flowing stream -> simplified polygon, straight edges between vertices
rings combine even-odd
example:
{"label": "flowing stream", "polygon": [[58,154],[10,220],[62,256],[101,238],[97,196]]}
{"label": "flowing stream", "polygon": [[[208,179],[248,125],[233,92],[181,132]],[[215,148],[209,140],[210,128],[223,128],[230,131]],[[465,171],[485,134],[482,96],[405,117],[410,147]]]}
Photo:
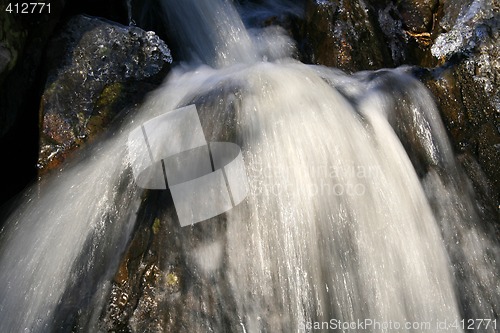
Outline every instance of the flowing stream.
{"label": "flowing stream", "polygon": [[[26,192],[21,203],[8,219],[0,237],[0,332],[42,332],[65,331],[67,317],[90,303],[99,305],[88,315],[91,331],[96,331],[111,279],[133,230],[142,190],[135,186],[125,146],[129,132],[146,121],[169,110],[195,103],[208,141],[222,140],[236,142],[242,149],[250,189],[246,201],[222,216],[188,228],[215,228],[221,218],[227,227],[217,238],[212,233],[183,246],[195,269],[216,287],[221,271],[229,282],[224,294],[230,294],[231,303],[219,305],[233,317],[229,322],[204,317],[202,324],[182,323],[185,332],[209,331],[274,332],[310,331],[315,322],[330,323],[365,321],[400,324],[393,332],[461,332],[462,328],[437,329],[440,322],[452,323],[463,318],[497,319],[500,312],[499,268],[500,247],[487,222],[481,220],[467,181],[457,164],[430,93],[403,68],[362,73],[350,76],[333,69],[306,65],[292,59],[294,44],[278,27],[247,31],[236,10],[226,1],[163,1],[170,23],[178,27],[178,36],[193,60],[173,70],[162,87],[153,92],[141,108],[103,141],[82,152],[82,158],[65,166],[61,172]],[[178,227],[171,234],[172,240],[186,230]],[[213,303],[201,294],[197,301],[203,304]],[[359,327],[341,327],[347,332],[360,332]],[[367,332],[381,332],[374,326],[366,326]],[[160,320],[157,332],[168,326]],[[491,325],[485,332],[496,331]]]}

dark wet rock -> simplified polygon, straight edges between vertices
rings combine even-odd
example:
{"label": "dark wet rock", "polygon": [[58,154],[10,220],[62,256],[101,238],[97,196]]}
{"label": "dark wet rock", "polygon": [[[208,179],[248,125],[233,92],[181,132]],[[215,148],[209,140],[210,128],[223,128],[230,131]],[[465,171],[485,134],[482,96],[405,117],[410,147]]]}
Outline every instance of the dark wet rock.
{"label": "dark wet rock", "polygon": [[339,68],[350,72],[368,69],[376,69],[410,64],[428,67],[436,65],[438,61],[432,56],[430,48],[440,28],[438,22],[442,14],[442,7],[437,0],[402,0],[393,2],[373,0],[369,1],[349,0],[344,1],[332,0],[317,1],[309,0],[307,6],[300,44],[302,43],[303,61]]}
{"label": "dark wet rock", "polygon": [[494,196],[498,203],[500,190],[500,64],[498,60],[500,55],[498,18],[489,22],[489,26],[484,26],[486,33],[480,44],[474,48],[474,53],[470,54],[456,53],[452,59],[443,66],[429,71],[423,77],[424,82],[434,95],[447,128],[458,153],[464,155],[465,160],[475,159],[486,176],[492,184]]}
{"label": "dark wet rock", "polygon": [[373,69],[393,66],[390,55],[385,44],[381,38],[381,32],[374,19],[373,9],[361,1],[355,0],[339,1],[335,0],[327,1],[317,1],[309,0],[307,4],[305,22],[303,28],[304,48],[304,61],[339,68],[351,72],[367,69]]}
{"label": "dark wet rock", "polygon": [[437,64],[437,60],[431,56],[430,48],[440,27],[437,23],[442,14],[442,8],[437,1],[431,0],[403,0],[396,3],[391,2],[377,6],[377,20],[384,35],[384,39],[391,50],[391,54],[395,65],[411,64],[428,67],[432,67]]}
{"label": "dark wet rock", "polygon": [[[191,226],[180,227],[171,196],[170,191],[146,190],[137,215],[136,229],[115,275],[100,322],[103,331],[127,332],[236,332],[241,329],[240,319],[234,316],[235,307],[234,292],[230,283],[226,257],[227,245],[227,235],[225,215],[218,216]],[[241,106],[241,88],[236,81],[230,85],[230,80],[224,85],[218,85],[202,96],[188,96],[182,104],[189,105],[197,105],[201,123],[208,142],[233,142],[241,144],[234,136],[238,129],[235,115]],[[225,111],[216,113],[216,118],[213,111],[218,109]]]}
{"label": "dark wet rock", "polygon": [[407,44],[411,42],[410,36],[405,31],[403,27],[403,23],[397,7],[391,2],[387,3],[371,2],[374,3],[378,24],[382,33],[382,37],[390,52],[390,57],[395,66],[403,64],[408,57]]}
{"label": "dark wet rock", "polygon": [[367,1],[351,0],[342,1],[338,0],[308,0],[305,18],[299,43],[305,61],[339,68],[350,71],[398,66],[407,64],[428,67],[434,67],[440,64],[455,52],[471,50],[485,34],[480,24],[491,17],[498,11],[494,3],[483,2],[480,10],[477,4],[471,7],[471,1],[404,0],[392,1],[371,0]]}
{"label": "dark wet rock", "polygon": [[[451,136],[455,149],[462,159],[469,161],[468,165],[474,165],[475,169],[471,172],[471,168],[465,167],[472,181],[477,185],[476,189],[480,192],[490,193],[492,195],[482,196],[489,201],[493,201],[492,205],[498,207],[500,188],[500,140],[498,111],[491,105],[491,98],[485,94],[481,86],[474,82],[470,75],[464,72],[459,68],[451,68],[439,73],[432,73],[437,76],[423,81],[434,95],[444,122]],[[479,185],[485,183],[484,178],[489,180],[491,185],[487,186]],[[480,166],[481,172],[475,165]],[[472,160],[477,161],[476,163],[469,162]]]}
{"label": "dark wet rock", "polygon": [[402,0],[397,2],[397,7],[401,16],[405,28],[410,31],[416,33],[422,33],[431,31],[434,23],[434,15],[438,6],[438,0]]}
{"label": "dark wet rock", "polygon": [[161,81],[167,72],[172,61],[169,50],[165,43],[152,32],[147,32],[135,27],[128,27],[100,19],[86,16],[77,16],[69,21],[60,34],[51,41],[47,58],[48,77],[41,103],[41,142],[39,168],[43,170],[54,166],[61,162],[72,149],[80,146],[98,134],[122,109],[133,106],[140,101],[145,94],[155,88]]}
{"label": "dark wet rock", "polygon": [[[223,332],[235,332],[240,326],[238,318],[234,318],[235,301],[232,296],[224,262],[226,223],[223,217],[216,217],[190,227],[181,228],[172,205],[172,201],[168,191],[149,191],[138,214],[137,229],[113,281],[108,303],[102,314],[101,327],[102,331],[127,332]],[[204,257],[204,262],[199,261],[198,257]]]}

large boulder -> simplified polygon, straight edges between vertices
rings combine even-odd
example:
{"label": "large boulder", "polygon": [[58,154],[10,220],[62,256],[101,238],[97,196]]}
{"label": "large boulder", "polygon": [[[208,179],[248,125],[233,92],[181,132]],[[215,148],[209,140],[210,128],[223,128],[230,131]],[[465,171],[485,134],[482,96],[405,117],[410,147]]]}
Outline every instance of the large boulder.
{"label": "large boulder", "polygon": [[141,101],[145,94],[155,88],[162,80],[169,69],[172,59],[167,45],[154,33],[145,31],[136,27],[125,26],[105,20],[87,16],[77,16],[72,18],[57,36],[49,44],[47,58],[47,79],[41,103],[40,145],[39,168],[44,171],[58,165],[69,153],[101,132],[122,109],[132,107]]}

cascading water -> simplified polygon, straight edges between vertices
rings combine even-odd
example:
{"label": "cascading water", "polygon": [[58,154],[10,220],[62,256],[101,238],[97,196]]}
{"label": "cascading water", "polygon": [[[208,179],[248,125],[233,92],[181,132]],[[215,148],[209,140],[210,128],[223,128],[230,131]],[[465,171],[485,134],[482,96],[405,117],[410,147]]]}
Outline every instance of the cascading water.
{"label": "cascading water", "polygon": [[[460,327],[437,328],[439,322],[455,323],[464,318],[498,319],[499,310],[499,243],[478,218],[466,184],[457,165],[429,93],[401,69],[348,76],[331,69],[305,65],[288,58],[292,43],[273,27],[250,36],[235,11],[226,1],[165,1],[171,22],[178,20],[194,58],[218,68],[197,66],[174,69],[162,88],[153,93],[137,114],[125,120],[120,129],[57,175],[25,194],[24,201],[9,218],[0,238],[0,332],[39,332],[79,330],[97,331],[107,327],[100,318],[110,280],[128,240],[142,196],[132,179],[126,148],[128,133],[149,119],[173,109],[193,103],[197,105],[207,141],[230,140],[242,147],[251,192],[244,203],[222,216],[183,229],[173,223],[169,232],[172,241],[182,239],[182,254],[192,275],[189,284],[201,283],[202,292],[180,306],[196,301],[204,311],[217,302],[211,316],[194,314],[187,307],[175,311],[188,312],[175,323],[163,316],[143,323],[135,311],[128,320],[132,331],[207,331],[276,332],[311,331],[309,324],[334,320],[345,322],[365,321],[422,324],[417,327],[396,327],[393,332],[411,332],[432,331],[463,331]],[[186,294],[169,299],[158,290],[153,301],[167,306]],[[75,327],[76,313],[89,323]],[[186,238],[186,234],[202,231],[197,238]],[[360,328],[343,328],[348,332],[359,332]],[[84,316],[80,309],[95,308]],[[381,331],[370,325],[365,331]],[[209,37],[201,39],[200,28]],[[495,332],[492,326],[482,331]],[[214,289],[210,295],[202,289]]]}
{"label": "cascading water", "polygon": [[352,323],[365,318],[397,322],[445,319],[454,320],[458,315],[443,247],[438,229],[412,166],[396,136],[382,115],[371,105],[364,110],[365,123],[343,97],[307,69],[282,68],[276,69],[263,69],[260,75],[272,89],[282,90],[281,82],[294,83],[275,95],[276,103],[263,99],[257,105],[257,123],[264,133],[262,138],[253,138],[255,128],[243,134],[243,142],[258,141],[260,150],[250,152],[247,159],[252,166],[262,166],[263,175],[250,173],[250,179],[269,177],[269,183],[278,185],[259,194],[260,187],[254,190],[248,214],[235,219],[246,223],[249,232],[243,233],[237,225],[230,224],[229,255],[236,281],[250,289],[245,295],[258,295],[242,298],[239,303],[244,308],[252,332],[260,328],[256,316],[279,314],[279,327],[286,327],[286,331],[296,331],[298,324],[313,321],[327,322],[332,318]]}

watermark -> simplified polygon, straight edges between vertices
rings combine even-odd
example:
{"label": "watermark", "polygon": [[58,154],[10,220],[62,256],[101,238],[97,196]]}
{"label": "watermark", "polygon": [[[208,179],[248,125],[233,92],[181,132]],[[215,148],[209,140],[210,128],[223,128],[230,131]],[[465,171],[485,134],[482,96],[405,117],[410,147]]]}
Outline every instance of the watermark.
{"label": "watermark", "polygon": [[[311,164],[306,166],[286,165],[264,166],[255,163],[248,166],[248,170],[252,180],[251,187],[252,193],[259,195],[262,194],[267,195],[280,196],[299,191],[305,192],[308,196],[319,197],[345,196],[358,197],[367,194],[367,186],[372,183],[374,179],[378,179],[383,175],[379,165],[368,166],[364,165],[347,165],[337,166],[325,164]],[[296,179],[304,175],[310,179],[300,181],[300,186],[297,186]]]}
{"label": "watermark", "polygon": [[273,174],[279,174],[286,177],[290,177],[295,174],[305,172],[309,174],[314,174],[321,175],[326,178],[333,179],[347,178],[356,179],[367,179],[381,176],[382,172],[379,165],[356,165],[352,164],[348,165],[332,165],[327,163],[321,164],[312,163],[304,166],[294,165],[263,165],[256,162],[251,165],[249,169],[256,176],[260,178],[266,178]]}
{"label": "watermark", "polygon": [[15,2],[9,2],[5,8],[5,12],[12,14],[41,14],[46,13],[51,14],[51,4],[43,2],[25,2],[21,3]]}
{"label": "watermark", "polygon": [[150,120],[133,130],[129,135],[127,144],[129,156],[135,181],[138,186],[145,189],[156,189],[163,190],[170,189],[177,214],[181,226],[186,226],[206,220],[228,211],[243,201],[247,195],[248,185],[243,157],[239,146],[233,143],[223,142],[217,142],[207,143],[202,128],[195,105],[190,105],[185,107],[171,111]]}
{"label": "watermark", "polygon": [[[365,183],[349,183],[345,184],[337,183],[322,182],[318,184],[314,183],[307,183],[301,186],[300,190],[310,196],[316,197],[320,196],[324,197],[341,196],[351,196],[358,197],[366,194],[366,187]],[[280,196],[291,193],[296,192],[298,187],[291,183],[262,183],[254,187],[255,183],[252,183],[252,192],[258,195],[262,194],[276,196]]]}
{"label": "watermark", "polygon": [[384,332],[391,331],[395,331],[403,329],[408,330],[432,330],[432,322],[406,322],[402,323],[397,321],[379,321],[375,319],[366,319],[354,321],[343,321],[336,319],[330,319],[329,321],[313,322],[305,322],[299,324],[299,332],[319,330],[339,330],[346,331],[344,330],[367,331],[379,331]]}
{"label": "watermark", "polygon": [[317,321],[301,322],[298,326],[299,332],[309,332],[317,330],[332,330],[347,331],[352,330],[358,332],[362,331],[379,332],[398,332],[402,330],[410,330],[423,332],[425,331],[440,332],[438,331],[475,330],[497,329],[497,319],[476,319],[421,321],[384,321],[367,318],[367,319],[352,321],[344,321],[336,319],[331,319],[327,321]]}

